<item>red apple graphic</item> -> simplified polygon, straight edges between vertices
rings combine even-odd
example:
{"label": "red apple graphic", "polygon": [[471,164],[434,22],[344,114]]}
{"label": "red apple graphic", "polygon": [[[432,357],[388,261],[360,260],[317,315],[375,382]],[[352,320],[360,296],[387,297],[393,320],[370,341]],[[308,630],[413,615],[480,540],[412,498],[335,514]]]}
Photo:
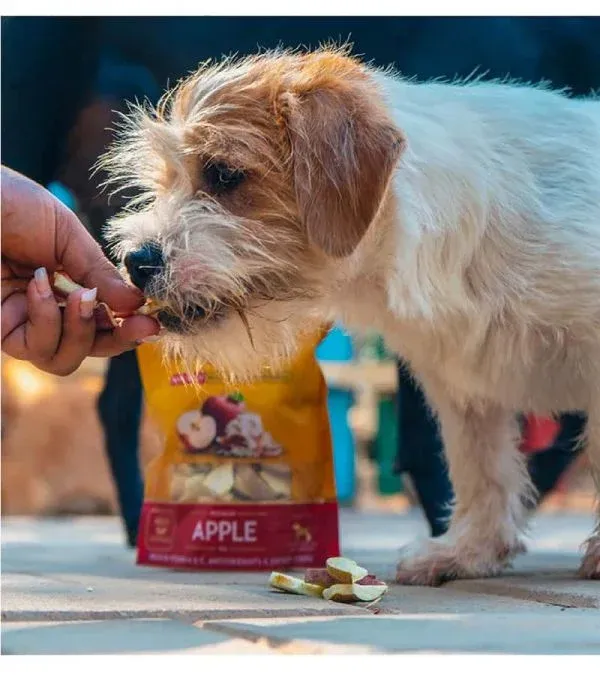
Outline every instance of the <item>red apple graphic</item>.
{"label": "red apple graphic", "polygon": [[217,428],[217,436],[222,436],[225,432],[227,424],[245,410],[245,405],[241,394],[237,393],[226,396],[217,396],[209,397],[204,403],[202,407],[202,414],[211,417],[215,420]]}
{"label": "red apple graphic", "polygon": [[187,412],[180,416],[176,424],[177,432],[179,437],[187,451],[192,453],[204,451],[209,448],[216,435],[216,422],[212,417],[203,415],[197,410]]}

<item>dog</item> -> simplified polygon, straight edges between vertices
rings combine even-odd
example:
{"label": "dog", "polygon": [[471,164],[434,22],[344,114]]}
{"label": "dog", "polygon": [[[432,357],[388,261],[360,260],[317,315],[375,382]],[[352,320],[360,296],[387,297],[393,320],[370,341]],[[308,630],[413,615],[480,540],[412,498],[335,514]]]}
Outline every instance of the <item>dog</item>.
{"label": "dog", "polygon": [[[130,277],[157,304],[167,352],[190,360],[209,359],[225,374],[248,379],[291,358],[305,334],[334,319],[355,330],[375,329],[410,364],[439,420],[456,497],[450,528],[445,535],[404,548],[396,575],[400,583],[436,585],[448,579],[498,575],[524,547],[521,539],[532,489],[518,444],[517,410],[541,414],[580,409],[589,413],[586,443],[596,483],[600,488],[600,100],[570,100],[563,92],[512,82],[417,82],[365,65],[342,49],[323,48],[309,53],[280,51],[204,66],[166,95],[155,110],[138,106],[126,119],[117,142],[102,162],[114,182],[137,192],[127,209],[110,223],[109,236]],[[600,531],[598,527],[588,541],[579,573],[586,578],[600,579]]]}

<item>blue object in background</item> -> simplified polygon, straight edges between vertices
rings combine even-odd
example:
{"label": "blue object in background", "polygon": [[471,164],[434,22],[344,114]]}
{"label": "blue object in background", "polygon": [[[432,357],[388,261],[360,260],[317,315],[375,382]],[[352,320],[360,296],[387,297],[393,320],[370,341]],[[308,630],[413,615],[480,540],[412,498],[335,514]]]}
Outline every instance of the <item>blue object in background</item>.
{"label": "blue object in background", "polygon": [[[332,436],[337,497],[340,502],[348,502],[353,500],[355,493],[355,447],[354,438],[348,422],[348,414],[354,402],[354,392],[336,388],[328,388],[328,409]],[[353,359],[353,347],[351,338],[340,327],[334,327],[318,347],[316,353],[318,360],[323,361],[349,361]]]}
{"label": "blue object in background", "polygon": [[60,182],[54,181],[47,186],[47,189],[60,201],[71,210],[76,211],[77,207],[77,201],[73,193]]}

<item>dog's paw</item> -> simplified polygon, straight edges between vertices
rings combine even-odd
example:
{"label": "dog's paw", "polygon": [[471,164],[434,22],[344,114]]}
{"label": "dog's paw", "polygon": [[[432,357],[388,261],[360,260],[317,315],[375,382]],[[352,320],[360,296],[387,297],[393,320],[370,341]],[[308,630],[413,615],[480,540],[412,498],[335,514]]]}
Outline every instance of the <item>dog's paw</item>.
{"label": "dog's paw", "polygon": [[579,569],[578,574],[581,578],[600,580],[600,535],[594,535],[588,540],[586,550]]}
{"label": "dog's paw", "polygon": [[420,585],[437,586],[449,580],[496,576],[507,566],[515,555],[525,551],[525,546],[519,541],[511,545],[505,544],[498,546],[483,545],[479,548],[471,546],[465,547],[451,541],[441,539],[430,539],[410,545],[401,550],[401,558],[396,571],[396,581],[405,585]]}

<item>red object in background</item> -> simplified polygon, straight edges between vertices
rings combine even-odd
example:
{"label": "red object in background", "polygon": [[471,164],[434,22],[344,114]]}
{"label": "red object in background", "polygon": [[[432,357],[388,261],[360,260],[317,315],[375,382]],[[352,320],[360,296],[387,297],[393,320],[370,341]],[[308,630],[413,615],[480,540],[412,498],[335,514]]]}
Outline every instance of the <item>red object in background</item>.
{"label": "red object in background", "polygon": [[526,423],[520,447],[521,451],[525,453],[533,453],[543,451],[551,446],[560,432],[560,424],[554,417],[540,417],[533,415],[529,415],[526,419]]}

